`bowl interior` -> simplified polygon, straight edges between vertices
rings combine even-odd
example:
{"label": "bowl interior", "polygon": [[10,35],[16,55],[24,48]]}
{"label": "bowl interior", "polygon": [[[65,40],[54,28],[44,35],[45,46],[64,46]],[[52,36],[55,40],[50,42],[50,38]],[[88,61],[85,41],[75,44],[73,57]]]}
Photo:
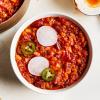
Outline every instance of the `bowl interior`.
{"label": "bowl interior", "polygon": [[[20,27],[20,28],[15,35],[12,42],[11,47],[10,54],[11,62],[13,69],[15,73],[18,78],[24,85],[32,90],[33,90],[39,93],[48,94],[52,94],[60,92],[67,90],[72,87],[79,83],[84,77],[88,71],[92,60],[92,47],[90,39],[86,31],[85,30],[80,24],[70,17],[69,17],[65,14],[53,13],[49,13],[47,14],[43,14],[39,16],[36,16],[30,19]],[[81,77],[80,79],[70,86],[62,89],[56,90],[46,90],[38,88],[33,85],[28,83],[23,77],[20,72],[17,66],[17,64],[15,58],[16,49],[17,43],[21,34],[24,30],[28,26],[33,22],[39,19],[47,17],[51,17],[49,16],[64,16],[68,19],[70,20],[81,28],[85,34],[84,34],[88,42],[89,50],[89,55],[87,67],[85,71]]]}

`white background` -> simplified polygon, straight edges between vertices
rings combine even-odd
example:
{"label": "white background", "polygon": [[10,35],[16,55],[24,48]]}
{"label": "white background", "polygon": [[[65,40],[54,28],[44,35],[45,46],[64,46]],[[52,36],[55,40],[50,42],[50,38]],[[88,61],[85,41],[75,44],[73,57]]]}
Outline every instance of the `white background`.
{"label": "white background", "polygon": [[[72,1],[73,0],[31,0],[31,2],[27,12],[26,13],[19,23],[7,31],[0,34],[0,98],[1,98],[0,100],[100,100],[100,16],[87,16],[81,13],[77,10],[76,11],[75,6]],[[28,89],[23,85],[19,82],[14,73],[11,66],[10,61],[9,53],[10,49],[11,42],[13,37],[15,33],[22,24],[27,20],[36,15],[39,15],[40,13],[44,13],[46,12],[63,12],[69,15],[83,25],[88,32],[89,35],[92,42],[93,50],[93,59],[91,67],[87,75],[86,76],[78,85],[71,89],[63,93],[51,95],[46,95],[35,93],[35,92]]]}

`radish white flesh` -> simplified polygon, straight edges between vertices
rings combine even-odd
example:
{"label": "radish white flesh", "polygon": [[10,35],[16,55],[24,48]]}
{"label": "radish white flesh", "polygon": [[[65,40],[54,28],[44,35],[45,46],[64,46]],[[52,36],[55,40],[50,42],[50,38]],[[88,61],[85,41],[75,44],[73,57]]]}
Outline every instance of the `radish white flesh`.
{"label": "radish white flesh", "polygon": [[44,46],[51,46],[57,43],[57,31],[53,28],[49,26],[44,26],[40,27],[37,31],[37,35],[36,33],[37,36],[37,39],[40,44]]}
{"label": "radish white flesh", "polygon": [[44,69],[49,67],[49,62],[46,58],[39,56],[40,57],[35,57],[30,60],[28,65],[28,69],[31,74],[33,75],[40,76],[41,73]]}

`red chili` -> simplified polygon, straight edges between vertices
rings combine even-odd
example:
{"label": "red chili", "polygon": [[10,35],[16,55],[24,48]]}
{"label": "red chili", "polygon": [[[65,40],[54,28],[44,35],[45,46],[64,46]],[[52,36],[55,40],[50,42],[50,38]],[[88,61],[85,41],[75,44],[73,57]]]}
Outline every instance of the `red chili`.
{"label": "red chili", "polygon": [[23,0],[0,0],[0,23],[1,23],[7,20],[12,16],[13,16],[13,15],[19,8],[22,4]]}
{"label": "red chili", "polygon": [[[64,88],[71,85],[75,82],[81,77],[85,70],[87,65],[88,55],[89,57],[88,45],[86,37],[84,36],[84,32],[78,26],[68,19],[64,17],[47,17],[38,20],[34,22],[22,32],[20,39],[19,39],[16,51],[16,61],[21,73],[26,80],[30,83],[37,87],[44,89],[49,89],[51,90]],[[41,76],[37,76],[31,75],[28,71],[27,67],[29,59],[36,56],[41,56],[45,57],[49,60],[50,66],[54,71],[55,73],[55,78],[53,81],[49,82],[44,81]],[[47,25],[53,27],[58,33],[58,45],[56,45],[49,47],[45,47],[39,44],[37,39],[36,36],[36,30],[40,27],[44,25]],[[21,44],[22,44],[26,41],[33,41],[34,45],[35,43],[36,48],[35,52],[30,56],[25,57],[22,53],[21,50]],[[60,49],[57,47],[60,46]],[[28,61],[26,60],[24,59],[28,59]]]}

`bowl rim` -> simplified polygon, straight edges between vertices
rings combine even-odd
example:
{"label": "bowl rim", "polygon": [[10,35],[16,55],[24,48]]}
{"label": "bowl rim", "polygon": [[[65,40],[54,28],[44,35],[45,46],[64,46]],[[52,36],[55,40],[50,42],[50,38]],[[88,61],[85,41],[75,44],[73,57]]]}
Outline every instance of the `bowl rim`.
{"label": "bowl rim", "polygon": [[[59,12],[50,12],[48,13],[44,13],[43,15],[43,13],[39,15],[33,17],[27,21],[19,28],[14,37],[11,44],[10,53],[10,57],[11,63],[13,70],[17,77],[20,81],[20,82],[30,89],[36,92],[44,94],[52,94],[64,92],[66,90],[68,90],[73,87],[80,83],[81,79],[82,81],[83,79],[86,75],[90,67],[92,61],[92,57],[93,53],[92,50],[92,46],[91,41],[87,32],[85,28],[80,23],[70,16],[68,14]],[[81,77],[73,84],[72,85],[65,88],[60,89],[56,90],[47,90],[39,88],[27,82],[26,80],[21,74],[18,68],[15,58],[16,48],[19,38],[21,34],[24,30],[26,28],[33,22],[39,19],[47,17],[51,17],[49,16],[64,16],[75,23],[77,25],[84,31],[84,34],[88,42],[89,50],[89,55],[87,67],[85,71]]]}

